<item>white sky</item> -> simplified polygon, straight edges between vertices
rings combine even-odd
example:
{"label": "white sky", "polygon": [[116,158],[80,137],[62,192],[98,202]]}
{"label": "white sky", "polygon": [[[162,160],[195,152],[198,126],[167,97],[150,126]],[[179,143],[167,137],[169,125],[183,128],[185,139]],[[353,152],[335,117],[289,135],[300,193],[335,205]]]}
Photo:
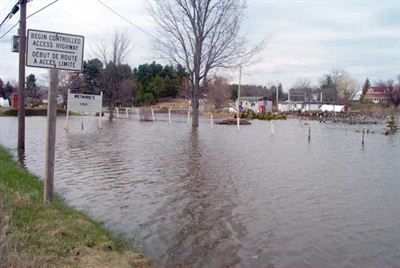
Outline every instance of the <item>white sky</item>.
{"label": "white sky", "polygon": [[[400,0],[353,1],[333,0],[248,0],[248,6],[242,30],[249,40],[259,41],[264,38],[268,38],[267,46],[261,56],[261,61],[243,71],[243,83],[267,85],[281,81],[286,91],[298,79],[306,78],[316,84],[322,75],[333,69],[344,69],[348,71],[362,83],[368,77],[371,81],[394,78],[400,73]],[[168,63],[162,60],[153,49],[151,38],[144,33],[133,27],[103,6],[97,0],[58,0],[60,1],[29,19],[27,23],[28,28],[70,33],[84,35],[86,39],[85,58],[90,58],[94,56],[90,49],[99,37],[111,33],[115,29],[126,29],[131,35],[133,48],[127,60],[132,67],[155,60],[163,64]],[[144,7],[144,0],[102,0],[108,5],[140,27],[155,35],[155,25]],[[18,53],[11,53],[11,36],[17,32],[16,28],[0,41],[0,76],[3,81],[17,80],[18,70]],[[34,0],[28,4],[28,15],[53,1],[49,0]],[[16,0],[0,0],[0,20],[7,14]],[[39,77],[39,81],[45,81],[47,70],[36,68],[27,68],[26,74],[34,73]],[[19,13],[0,29],[0,36],[18,21]],[[230,77],[232,82],[238,82],[238,71],[223,72]]]}

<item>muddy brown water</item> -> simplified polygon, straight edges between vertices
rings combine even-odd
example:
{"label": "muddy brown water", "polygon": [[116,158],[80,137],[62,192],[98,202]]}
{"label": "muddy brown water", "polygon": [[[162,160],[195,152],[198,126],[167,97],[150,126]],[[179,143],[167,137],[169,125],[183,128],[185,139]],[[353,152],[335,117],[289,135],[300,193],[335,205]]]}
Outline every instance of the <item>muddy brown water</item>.
{"label": "muddy brown water", "polygon": [[[207,119],[202,118],[199,130],[192,133],[184,118],[174,118],[171,125],[165,117],[155,123],[118,119],[111,123],[105,121],[101,132],[96,129],[97,120],[93,117],[71,117],[71,131],[67,135],[63,130],[65,117],[58,117],[55,183],[56,190],[73,206],[88,213],[125,237],[154,260],[161,267],[400,267],[400,135],[388,137],[380,134],[366,134],[365,147],[361,146],[361,134],[353,130],[361,127],[336,124],[322,124],[311,122],[311,139],[308,143],[308,128],[296,120],[276,121],[272,138],[270,122],[256,121],[250,126],[242,126],[240,133],[232,126],[215,125],[212,129]],[[43,177],[46,122],[45,117],[28,117],[27,122],[27,147],[25,163],[28,169]],[[12,152],[16,152],[17,118],[0,117],[0,143],[9,148]],[[368,126],[380,132],[384,125]]]}

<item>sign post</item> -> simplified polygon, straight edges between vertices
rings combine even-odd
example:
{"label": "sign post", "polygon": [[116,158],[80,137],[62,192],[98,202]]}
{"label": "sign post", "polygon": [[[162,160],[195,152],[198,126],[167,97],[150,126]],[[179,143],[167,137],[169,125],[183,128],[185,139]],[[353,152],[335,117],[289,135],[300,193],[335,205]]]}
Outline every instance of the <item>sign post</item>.
{"label": "sign post", "polygon": [[67,101],[67,105],[66,118],[66,122],[64,126],[64,130],[67,131],[69,130],[69,108],[68,101],[68,97],[70,94],[70,89],[68,89]]}
{"label": "sign post", "polygon": [[80,112],[84,112],[99,113],[99,119],[98,128],[101,129],[102,111],[102,107],[103,93],[102,91],[100,95],[80,94],[72,93],[68,92],[67,111],[67,117],[65,126],[65,130],[68,131],[69,129],[68,120],[70,111]]}
{"label": "sign post", "polygon": [[37,67],[51,69],[56,69],[81,72],[83,68],[84,36],[82,36],[37,30],[28,29],[27,44],[26,65],[32,67]]}
{"label": "sign post", "polygon": [[[58,70],[76,71],[78,72],[82,71],[83,67],[84,37],[82,36],[53,32],[29,29],[27,35],[26,66],[49,69],[49,83],[47,116],[48,120],[46,146],[45,178],[44,185],[44,202],[51,202],[53,198],[54,174],[55,151],[56,131],[56,116],[57,112],[56,91],[58,84]],[[68,112],[67,114],[67,122],[68,120]]]}
{"label": "sign post", "polygon": [[58,83],[58,70],[54,69],[49,69],[49,80],[48,102],[47,119],[48,123],[47,128],[46,151],[45,168],[44,196],[44,202],[51,202],[53,198],[54,172],[55,147],[56,133],[56,115],[57,109],[56,94],[56,90]]}

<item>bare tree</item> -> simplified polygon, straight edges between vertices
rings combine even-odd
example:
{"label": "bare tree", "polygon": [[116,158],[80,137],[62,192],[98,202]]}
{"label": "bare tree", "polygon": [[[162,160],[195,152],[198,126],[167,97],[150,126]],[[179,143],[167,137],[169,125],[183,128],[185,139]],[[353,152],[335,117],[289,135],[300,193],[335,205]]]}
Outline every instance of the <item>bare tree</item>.
{"label": "bare tree", "polygon": [[262,48],[263,43],[251,49],[246,48],[247,41],[240,34],[240,26],[246,5],[244,0],[156,0],[149,1],[148,8],[159,27],[159,37],[157,41],[159,51],[172,61],[185,67],[189,76],[190,91],[192,107],[192,128],[198,128],[199,104],[199,99],[206,86],[207,77],[212,70],[218,68],[236,68],[249,62],[253,57]]}
{"label": "bare tree", "polygon": [[115,63],[117,65],[123,63],[129,53],[131,49],[131,38],[128,31],[120,31],[116,30],[111,34],[107,34],[103,37],[98,39],[94,46],[93,50],[93,54],[97,57],[102,61],[104,65],[106,65],[111,62]]}
{"label": "bare tree", "polygon": [[[128,65],[122,65],[131,48],[130,37],[127,31],[122,32],[115,30],[111,37],[105,37],[99,40],[94,48],[94,54],[101,59],[105,67],[101,72],[100,77],[102,90],[109,109],[109,120],[113,120],[114,100],[121,95],[120,89],[126,87],[127,83],[121,83],[126,79],[130,79],[121,73],[122,69],[127,69]],[[131,73],[130,66],[129,68]]]}
{"label": "bare tree", "polygon": [[338,91],[339,95],[346,104],[349,104],[356,94],[360,88],[360,86],[356,79],[353,78],[348,72],[344,71],[336,71],[336,75],[333,77],[336,77],[336,87]]}
{"label": "bare tree", "polygon": [[388,81],[381,80],[375,83],[376,85],[384,88],[387,95],[387,98],[388,104],[392,104],[396,109],[400,106],[400,75],[398,75],[397,78],[397,83],[392,79],[386,80]]}
{"label": "bare tree", "polygon": [[230,90],[229,85],[226,78],[222,77],[214,76],[213,80],[209,83],[208,82],[207,91],[207,96],[210,101],[214,104],[215,109],[219,110],[220,109],[222,104],[230,99],[231,93],[230,95]]}
{"label": "bare tree", "polygon": [[290,90],[290,97],[292,101],[306,101],[311,99],[312,92],[312,88],[311,83],[308,79],[298,79],[293,85],[291,89]]}

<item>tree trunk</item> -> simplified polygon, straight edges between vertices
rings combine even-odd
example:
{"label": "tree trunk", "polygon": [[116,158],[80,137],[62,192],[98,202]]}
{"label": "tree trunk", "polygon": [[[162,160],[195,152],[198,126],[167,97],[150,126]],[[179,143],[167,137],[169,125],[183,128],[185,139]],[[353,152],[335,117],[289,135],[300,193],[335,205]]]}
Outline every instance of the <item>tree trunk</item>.
{"label": "tree trunk", "polygon": [[191,102],[192,108],[192,128],[197,128],[199,125],[199,97],[200,87],[200,83],[199,79],[195,79],[194,87],[192,93],[193,91],[192,98],[192,104]]}
{"label": "tree trunk", "polygon": [[112,121],[113,119],[113,107],[114,109],[113,104],[113,103],[114,102],[110,101],[108,106],[109,110],[109,121]]}

